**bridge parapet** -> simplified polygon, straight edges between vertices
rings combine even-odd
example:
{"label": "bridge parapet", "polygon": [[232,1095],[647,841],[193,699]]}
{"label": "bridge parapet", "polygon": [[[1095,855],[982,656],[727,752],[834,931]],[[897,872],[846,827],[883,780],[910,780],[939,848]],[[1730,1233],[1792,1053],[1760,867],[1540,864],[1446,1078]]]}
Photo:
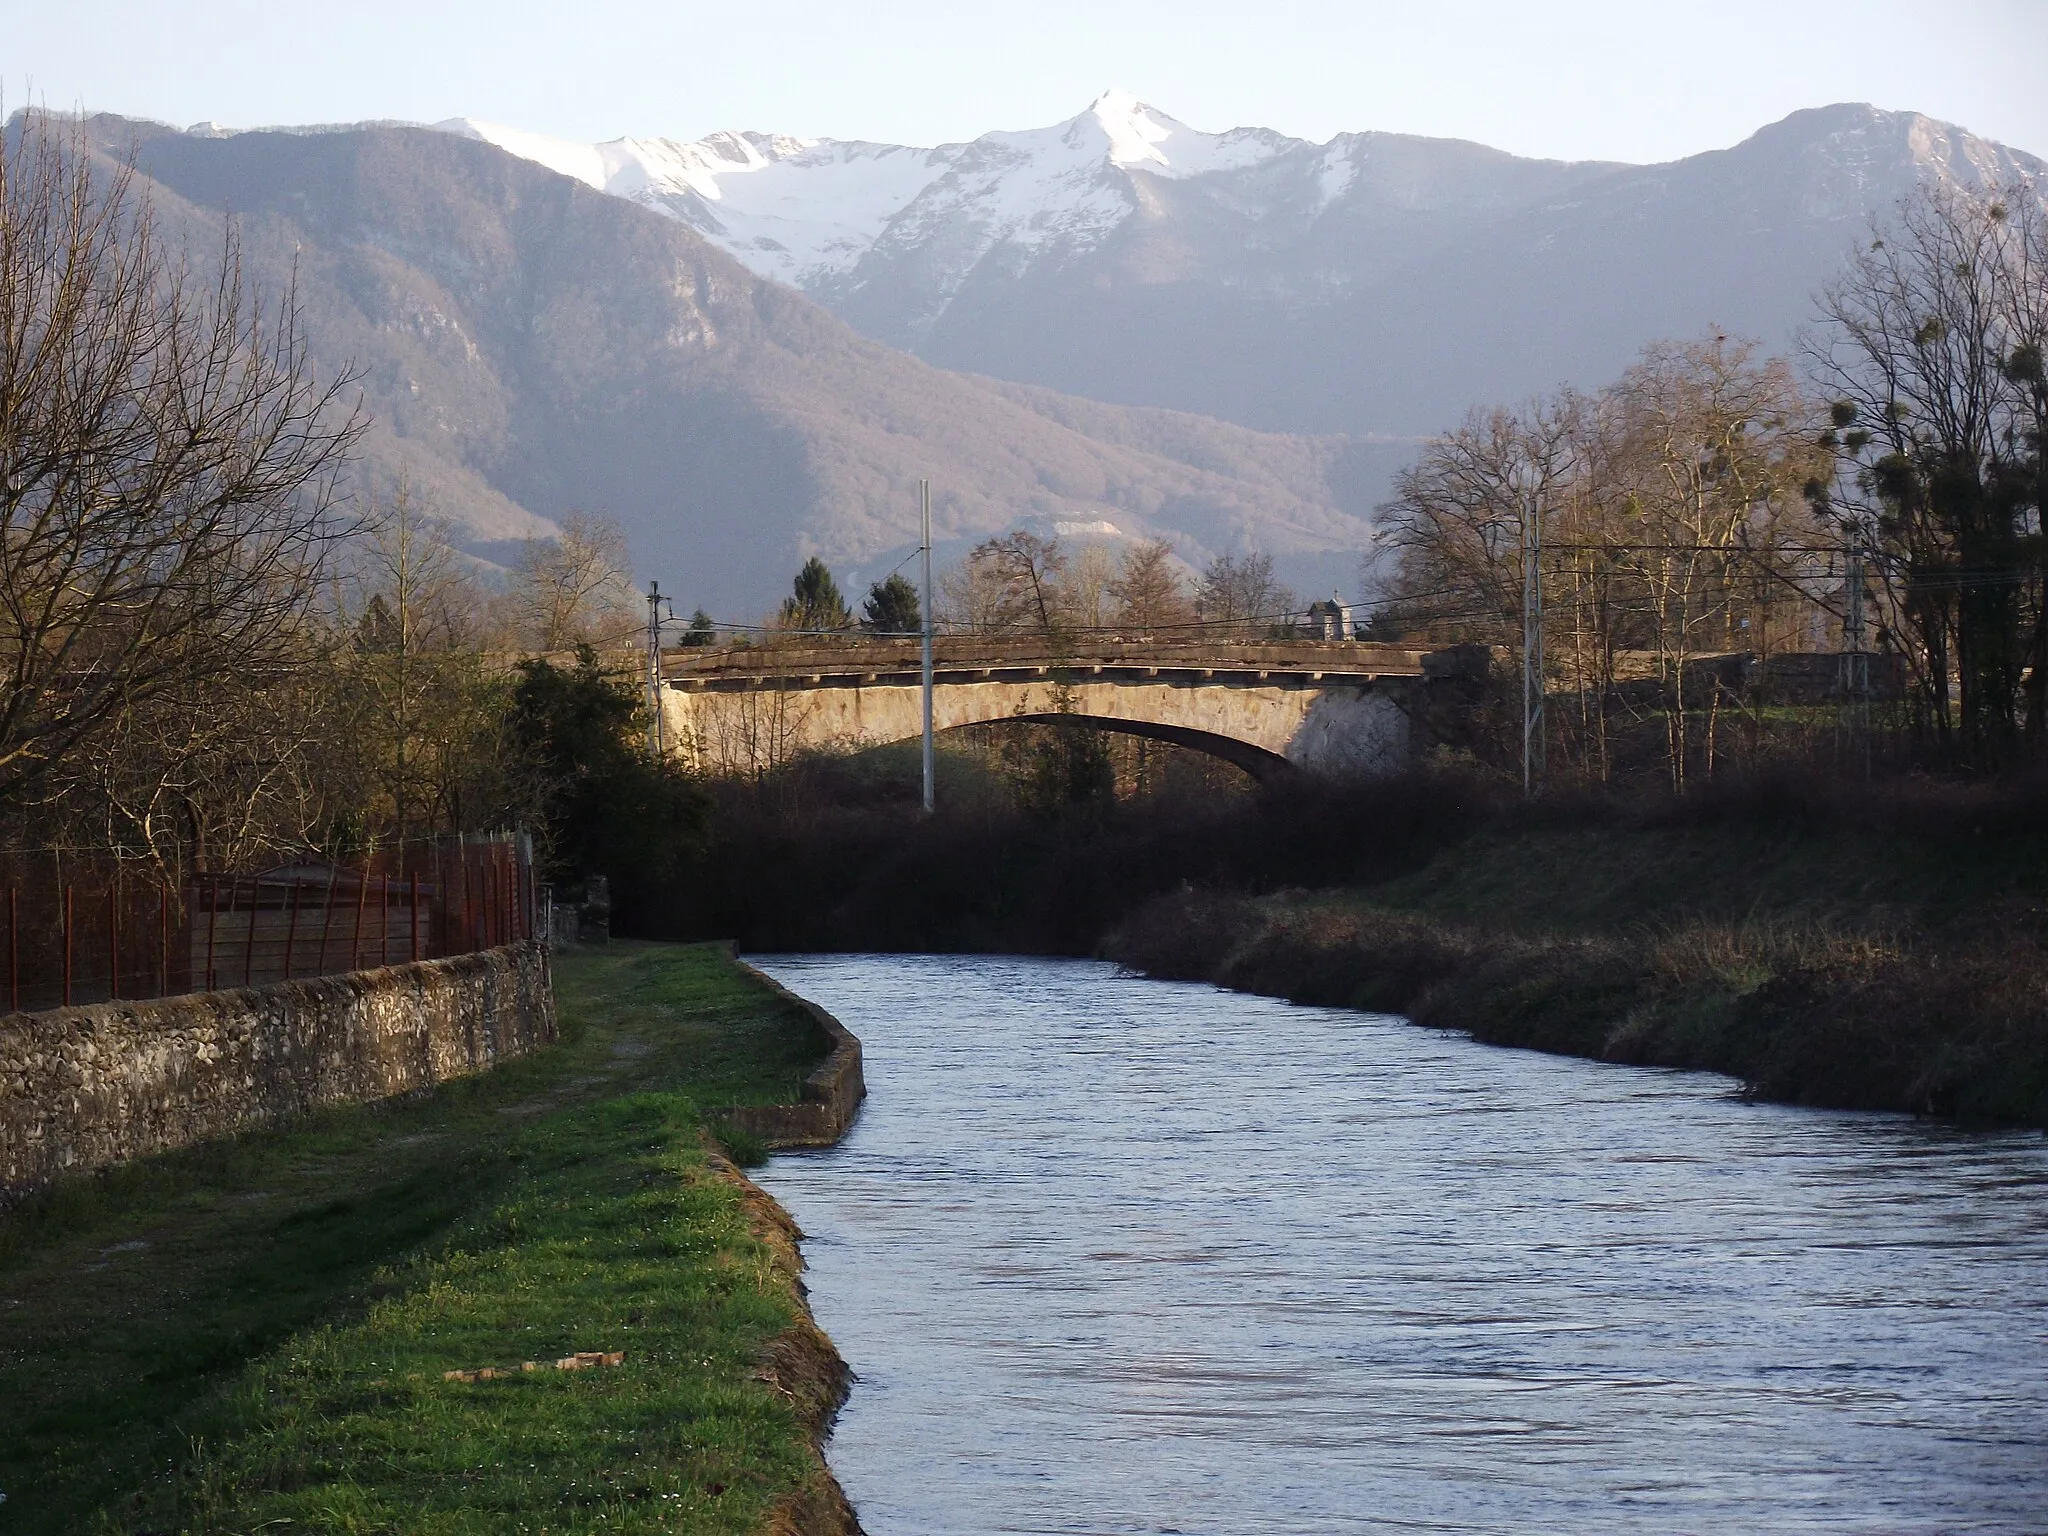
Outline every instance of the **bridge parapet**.
{"label": "bridge parapet", "polygon": [[[1066,642],[1045,638],[1019,640],[945,636],[934,640],[934,674],[940,682],[1068,682],[1166,679],[1240,685],[1305,686],[1419,677],[1425,672],[1420,650],[1357,642]],[[754,690],[763,688],[898,685],[921,674],[921,651],[916,640],[880,639],[806,645],[742,646],[665,652],[661,668],[669,688],[684,692]]]}

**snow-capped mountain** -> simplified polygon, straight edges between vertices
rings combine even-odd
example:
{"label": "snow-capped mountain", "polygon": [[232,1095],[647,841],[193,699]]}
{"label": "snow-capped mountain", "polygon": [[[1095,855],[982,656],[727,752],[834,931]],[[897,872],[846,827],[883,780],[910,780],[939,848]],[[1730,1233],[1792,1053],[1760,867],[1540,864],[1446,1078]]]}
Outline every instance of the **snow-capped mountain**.
{"label": "snow-capped mountain", "polygon": [[1115,92],[1065,124],[932,149],[735,134],[580,146],[472,123],[235,131],[94,120],[113,156],[134,151],[168,227],[174,210],[200,249],[218,248],[220,209],[236,210],[251,271],[298,281],[312,347],[325,366],[354,366],[376,420],[360,476],[371,488],[402,473],[487,554],[579,506],[618,514],[648,572],[729,614],[757,612],[804,554],[821,553],[850,581],[901,556],[916,482],[932,480],[941,535],[958,546],[1014,526],[1172,540],[1186,559],[1261,548],[1308,591],[1346,584],[1395,469],[1471,406],[1612,378],[1648,341],[1719,325],[1785,348],[1871,218],[1928,175],[1973,182],[2048,177],[2041,161],[1922,117],[1848,105],[1797,113],[1729,149],[1653,167],[1526,160],[1468,143],[1364,132],[1316,145],[1260,129],[1204,134]]}
{"label": "snow-capped mountain", "polygon": [[[957,244],[955,265],[970,265],[997,245],[1076,254],[1091,247],[1130,216],[1137,205],[1128,172],[1182,178],[1259,165],[1299,143],[1261,129],[1202,134],[1114,90],[1071,121],[1036,131],[991,133],[970,143],[929,149],[729,131],[692,141],[630,138],[589,146],[472,119],[453,119],[437,127],[487,141],[597,188],[677,217],[702,231],[761,275],[811,290],[845,279],[876,247],[914,245],[935,234],[970,227],[975,236]],[[1331,189],[1340,192],[1349,172],[1337,161],[1330,172]]]}
{"label": "snow-capped mountain", "polygon": [[987,267],[1014,278],[1084,260],[1130,222],[1158,212],[1155,182],[1199,182],[1218,211],[1264,225],[1265,245],[1300,235],[1353,198],[1416,211],[1485,213],[1596,177],[1609,167],[1520,160],[1470,144],[1351,133],[1320,146],[1257,127],[1205,134],[1113,89],[1071,120],[1038,130],[990,133],[971,142],[928,149],[728,131],[697,140],[625,139],[589,146],[471,119],[454,119],[436,126],[475,138],[692,225],[759,274],[856,310],[908,270],[915,295],[874,328],[880,339],[913,347],[930,333],[960,290]]}
{"label": "snow-capped mountain", "polygon": [[2041,161],[1918,115],[1847,105],[1799,112],[1732,148],[1653,167],[1524,159],[1466,142],[1358,132],[1318,145],[1260,128],[1204,133],[1115,90],[1066,123],[929,149],[746,133],[577,145],[465,119],[443,124],[690,224],[760,275],[800,288],[870,335],[945,365],[1125,403],[1174,406],[1274,429],[1408,434],[1436,429],[1470,405],[1571,381],[1603,383],[1649,340],[1721,324],[1785,347],[1810,313],[1812,296],[1872,217],[1927,176],[2003,181],[2048,174]]}
{"label": "snow-capped mountain", "polygon": [[770,608],[807,555],[826,558],[850,594],[889,572],[915,546],[919,481],[929,479],[941,561],[1015,527],[1104,539],[1169,538],[1187,562],[1254,549],[1271,554],[1285,579],[1311,591],[1349,582],[1370,532],[1371,501],[1356,490],[1382,481],[1399,447],[1259,433],[1213,419],[1106,405],[1013,383],[947,372],[858,334],[800,294],[754,275],[691,228],[472,139],[405,126],[234,133],[94,118],[84,126],[108,165],[133,161],[167,240],[215,254],[232,209],[247,281],[273,295],[294,283],[310,360],[321,378],[350,373],[373,424],[350,474],[353,491],[384,496],[401,479],[481,557],[503,560],[574,508],[610,513],[625,527],[642,574],[725,620],[753,620]]}

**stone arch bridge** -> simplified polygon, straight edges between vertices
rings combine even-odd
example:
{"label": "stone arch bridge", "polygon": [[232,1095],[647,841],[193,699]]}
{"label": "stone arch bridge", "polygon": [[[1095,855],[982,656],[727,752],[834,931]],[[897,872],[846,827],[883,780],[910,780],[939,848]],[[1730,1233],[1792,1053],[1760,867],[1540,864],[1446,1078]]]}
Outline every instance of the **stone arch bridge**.
{"label": "stone arch bridge", "polygon": [[[999,721],[1074,722],[1172,742],[1220,757],[1262,778],[1296,769],[1347,776],[1389,772],[1409,762],[1412,750],[1410,697],[1425,671],[1421,652],[1359,642],[1151,644],[1122,642],[1064,646],[1049,642],[941,637],[934,648],[934,724],[937,731]],[[665,652],[661,693],[665,740],[696,767],[715,774],[759,772],[813,750],[853,751],[918,737],[922,731],[920,659],[916,642],[851,640],[827,646],[762,646]]]}

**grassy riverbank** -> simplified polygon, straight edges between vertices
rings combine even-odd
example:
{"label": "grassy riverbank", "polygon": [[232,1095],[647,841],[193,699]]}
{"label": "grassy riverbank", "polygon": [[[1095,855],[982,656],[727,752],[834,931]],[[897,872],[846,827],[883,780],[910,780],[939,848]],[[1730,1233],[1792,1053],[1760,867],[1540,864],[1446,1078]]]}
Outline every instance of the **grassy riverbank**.
{"label": "grassy riverbank", "polygon": [[[710,948],[634,945],[558,959],[562,1044],[416,1101],[331,1113],[291,1129],[150,1160],[55,1192],[0,1220],[1,1527],[12,1532],[243,1532],[261,1527],[322,1532],[831,1531],[842,1508],[815,1449],[815,1432],[842,1392],[843,1370],[801,1308],[793,1235],[767,1200],[706,1145],[706,1120],[728,1104],[790,1101],[827,1046],[817,1027]],[[624,1355],[617,1365],[552,1369],[579,1352]],[[487,1367],[510,1371],[500,1378],[445,1379]]]}
{"label": "grassy riverbank", "polygon": [[1305,1002],[1396,1012],[1498,1043],[1613,1060],[1719,1070],[1739,1077],[1759,1096],[1793,1103],[1909,1110],[2048,1126],[2048,834],[2034,796],[1894,797],[1849,809],[1796,796],[1757,796],[1629,813],[1585,806],[1502,813],[1445,846],[1419,868],[1380,882],[1262,894],[1192,889],[1160,895],[1128,916],[1104,942],[1106,954],[1153,976],[1203,980]]}

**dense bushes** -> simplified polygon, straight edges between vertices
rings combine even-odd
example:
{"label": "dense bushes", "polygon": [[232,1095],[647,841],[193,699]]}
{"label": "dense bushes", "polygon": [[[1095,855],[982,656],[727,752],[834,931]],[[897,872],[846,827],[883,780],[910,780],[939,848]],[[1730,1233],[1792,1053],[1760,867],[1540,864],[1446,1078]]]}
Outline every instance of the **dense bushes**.
{"label": "dense bushes", "polygon": [[1493,791],[1466,776],[1421,774],[1368,787],[1329,786],[1306,780],[1242,795],[1147,798],[1025,809],[1003,799],[971,797],[927,817],[912,803],[824,794],[802,798],[796,810],[769,788],[722,786],[704,850],[660,907],[621,919],[641,931],[679,937],[733,937],[750,949],[971,950],[1091,954],[1110,927],[1149,896],[1187,884],[1240,891],[1373,882],[1418,869],[1497,811]]}
{"label": "dense bushes", "polygon": [[929,818],[895,786],[824,772],[804,783],[721,788],[704,845],[663,903],[632,918],[644,932],[731,937],[758,949],[982,950],[1104,955],[1156,976],[1207,981],[1312,1003],[1401,1013],[1489,1041],[1603,1059],[1728,1072],[1772,1100],[1903,1109],[2048,1125],[2048,809],[2039,786],[1912,783],[1856,792],[1792,776],[1712,786],[1680,798],[1554,797],[1531,806],[1478,777],[1428,772],[1348,788],[1302,779],[1235,796],[1159,796],[1028,811],[999,794],[957,793]]}
{"label": "dense bushes", "polygon": [[544,869],[556,880],[576,885],[596,873],[612,878],[627,905],[643,908],[674,883],[701,844],[708,803],[698,782],[670,761],[652,758],[641,739],[644,720],[638,689],[626,677],[604,670],[587,645],[572,668],[560,668],[541,658],[522,663],[509,717],[510,744],[535,775]]}

